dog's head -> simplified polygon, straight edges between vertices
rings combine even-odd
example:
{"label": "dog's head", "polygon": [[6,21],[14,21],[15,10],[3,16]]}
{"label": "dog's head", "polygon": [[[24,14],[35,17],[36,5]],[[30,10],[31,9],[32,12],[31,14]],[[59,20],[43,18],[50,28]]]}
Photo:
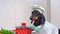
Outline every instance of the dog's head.
{"label": "dog's head", "polygon": [[35,11],[32,11],[32,14],[30,18],[32,24],[33,20],[34,15],[35,16],[38,16],[38,20],[42,23],[40,24],[44,24],[45,23],[45,19],[44,15],[37,10],[33,10]]}

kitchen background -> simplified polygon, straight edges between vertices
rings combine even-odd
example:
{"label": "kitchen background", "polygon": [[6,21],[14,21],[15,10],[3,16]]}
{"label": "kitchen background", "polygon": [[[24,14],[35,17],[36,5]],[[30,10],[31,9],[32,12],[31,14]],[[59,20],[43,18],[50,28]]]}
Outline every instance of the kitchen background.
{"label": "kitchen background", "polygon": [[46,18],[46,20],[53,24],[59,28],[60,28],[60,3],[59,5],[60,1],[59,3],[60,0],[0,0],[0,28],[11,29],[9,30],[15,29],[16,26],[20,26],[22,22],[26,22],[28,27],[30,25],[30,21],[29,18],[31,14],[32,11],[31,6],[35,4],[38,4],[44,8],[45,8],[45,10],[44,14]]}

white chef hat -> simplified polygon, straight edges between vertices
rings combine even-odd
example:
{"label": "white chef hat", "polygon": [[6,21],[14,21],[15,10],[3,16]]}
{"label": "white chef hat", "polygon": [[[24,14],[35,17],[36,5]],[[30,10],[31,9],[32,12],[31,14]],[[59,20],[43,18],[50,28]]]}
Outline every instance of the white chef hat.
{"label": "white chef hat", "polygon": [[46,10],[44,8],[39,5],[33,5],[32,8],[33,10],[37,10],[41,12],[39,13],[42,13]]}

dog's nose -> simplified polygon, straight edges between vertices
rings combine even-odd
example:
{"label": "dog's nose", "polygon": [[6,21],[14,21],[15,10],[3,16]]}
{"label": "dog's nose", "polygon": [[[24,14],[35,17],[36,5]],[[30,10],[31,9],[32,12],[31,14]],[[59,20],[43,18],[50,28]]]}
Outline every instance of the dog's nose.
{"label": "dog's nose", "polygon": [[32,16],[31,15],[30,20],[32,20]]}

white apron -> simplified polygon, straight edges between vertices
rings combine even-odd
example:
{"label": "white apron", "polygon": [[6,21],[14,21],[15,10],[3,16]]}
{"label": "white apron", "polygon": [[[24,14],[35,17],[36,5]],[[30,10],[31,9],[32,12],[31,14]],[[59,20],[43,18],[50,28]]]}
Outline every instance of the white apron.
{"label": "white apron", "polygon": [[[40,32],[34,31],[36,30],[32,31],[35,32],[31,34],[58,34],[58,28],[55,26],[46,21],[45,22],[44,26],[40,29]],[[36,27],[39,28],[39,27],[40,26]]]}

